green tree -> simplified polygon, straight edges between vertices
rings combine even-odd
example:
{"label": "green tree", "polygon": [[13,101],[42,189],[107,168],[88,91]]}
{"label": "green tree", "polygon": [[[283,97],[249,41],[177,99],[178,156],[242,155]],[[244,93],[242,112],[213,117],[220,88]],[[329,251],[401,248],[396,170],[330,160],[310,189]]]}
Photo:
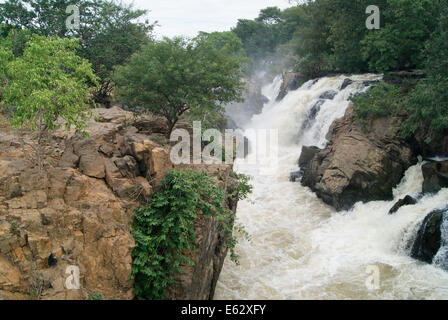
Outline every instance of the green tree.
{"label": "green tree", "polygon": [[2,100],[2,95],[3,89],[6,85],[8,82],[7,73],[6,75],[7,69],[6,70],[8,63],[12,60],[14,56],[12,51],[10,47],[8,47],[6,39],[1,39],[0,37],[0,103]]}
{"label": "green tree", "polygon": [[207,41],[217,49],[222,51],[226,53],[226,54],[230,56],[235,57],[245,58],[246,54],[241,40],[235,33],[230,31],[224,32],[211,32],[213,33],[200,32],[198,37],[195,39],[198,41]]}
{"label": "green tree", "polygon": [[89,96],[91,85],[96,84],[97,79],[92,70],[90,63],[76,55],[76,51],[79,47],[78,42],[73,39],[39,36],[35,35],[27,42],[25,50],[22,56],[9,61],[6,65],[5,75],[7,82],[2,93],[2,103],[14,110],[10,119],[13,125],[18,128],[30,128],[37,131],[37,146],[34,148],[39,169],[43,169],[42,146],[44,136],[47,132],[59,127],[58,118],[65,120],[65,126],[67,130],[72,126],[79,130],[84,128],[86,119],[90,111],[91,102]]}
{"label": "green tree", "polygon": [[329,17],[334,13],[330,2],[317,0],[313,2],[303,4],[304,18],[304,22],[301,27],[300,32],[296,32],[293,40],[296,44],[298,58],[297,69],[305,75],[309,77],[316,77],[321,75],[332,68],[330,62],[331,46],[327,40],[330,34],[331,26]]}
{"label": "green tree", "polygon": [[100,80],[100,85],[95,93],[95,101],[103,103],[108,103],[113,89],[113,85],[111,81],[111,76],[114,66],[122,65],[128,59],[144,45],[152,41],[152,32],[154,25],[143,19],[147,16],[147,10],[136,10],[130,5],[125,5],[107,1],[101,1],[98,13],[92,17],[94,22],[81,25],[80,35],[83,40],[82,43],[81,55],[89,60],[92,64],[93,69]]}
{"label": "green tree", "polygon": [[162,116],[166,119],[168,127],[167,137],[169,137],[173,128],[183,114],[187,114],[194,119],[206,121],[213,117],[224,113],[223,104],[241,100],[241,96],[244,85],[242,79],[244,72],[242,67],[244,60],[238,57],[229,56],[225,50],[220,50],[214,47],[214,41],[202,39],[187,40],[182,38],[166,39],[146,45],[130,59],[127,65],[117,67],[113,77],[114,81],[117,85],[117,91],[125,103],[132,107],[140,106],[153,113]]}
{"label": "green tree", "polygon": [[[369,30],[366,28],[365,23],[367,16],[365,13],[366,9],[372,2],[368,0],[354,0],[350,1],[340,0],[334,0],[330,2],[333,7],[333,12],[328,15],[331,20],[329,36],[327,41],[331,46],[331,64],[333,69],[345,72],[363,72],[367,70],[367,62],[362,58],[361,51],[362,47],[361,42],[365,37]],[[385,7],[386,0],[379,0],[374,3],[382,10],[386,10]]]}
{"label": "green tree", "polygon": [[286,15],[284,16],[282,11],[277,7],[270,7],[261,10],[258,17],[254,20],[242,19],[238,20],[237,26],[231,30],[242,40],[243,46],[248,56],[256,62],[260,62],[264,61],[269,63],[273,62],[276,49],[279,45],[283,44],[290,40],[292,35],[285,31],[287,27],[290,27],[291,21],[287,21],[283,18],[291,16]]}
{"label": "green tree", "polygon": [[[122,64],[135,52],[151,40],[154,25],[146,19],[147,11],[134,9],[131,5],[105,0],[8,0],[0,6],[0,24],[5,24],[4,30],[9,33],[11,29],[20,30],[26,29],[33,33],[48,36],[71,37],[80,38],[80,46],[77,50],[81,56],[88,59],[92,64],[95,74],[99,77],[100,85],[94,95],[98,102],[107,103],[113,87],[110,80],[110,75],[114,66]],[[79,29],[67,29],[66,21],[70,14],[65,13],[68,5],[75,5],[79,8],[80,20]]]}
{"label": "green tree", "polygon": [[439,134],[448,128],[448,28],[448,0],[440,0],[438,4],[439,19],[436,19],[437,27],[426,44],[425,53],[426,57],[425,68],[428,75],[427,79],[421,80],[414,90],[410,93],[405,105],[408,113],[408,118],[405,123],[404,130],[405,134],[409,136],[422,129],[427,133],[427,141],[430,141]]}
{"label": "green tree", "polygon": [[382,17],[384,20],[384,26],[379,30],[371,30],[362,42],[362,56],[368,63],[370,71],[382,72],[390,70],[397,70],[417,68],[423,68],[424,56],[422,53],[426,41],[435,27],[436,7],[437,0],[388,0],[386,8],[381,9]]}
{"label": "green tree", "polygon": [[271,25],[280,23],[282,20],[282,10],[277,7],[268,7],[266,8],[261,10],[258,17],[254,20],[260,22],[261,22],[265,24]]}

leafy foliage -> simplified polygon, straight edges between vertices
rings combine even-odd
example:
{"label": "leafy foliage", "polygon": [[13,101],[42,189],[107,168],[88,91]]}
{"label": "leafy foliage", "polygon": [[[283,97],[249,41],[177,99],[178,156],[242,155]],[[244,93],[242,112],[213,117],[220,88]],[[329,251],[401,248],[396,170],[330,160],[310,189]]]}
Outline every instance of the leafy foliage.
{"label": "leafy foliage", "polygon": [[399,87],[391,84],[381,83],[379,85],[367,91],[365,94],[357,96],[352,96],[351,99],[354,103],[354,111],[359,119],[371,118],[392,115],[399,109],[402,102],[402,93]]}
{"label": "leafy foliage", "polygon": [[388,0],[386,8],[382,10],[382,15],[385,22],[382,28],[369,33],[362,42],[362,53],[364,60],[368,61],[369,69],[373,71],[382,72],[389,70],[399,70],[415,68],[421,68],[423,65],[423,56],[422,51],[425,42],[434,28],[434,12],[436,0]]}
{"label": "leafy foliage", "polygon": [[169,127],[168,138],[171,131],[182,115],[187,114],[194,120],[200,120],[204,122],[213,120],[224,114],[223,104],[241,100],[241,96],[244,85],[242,81],[244,58],[228,55],[228,45],[217,48],[215,38],[201,37],[191,40],[181,38],[167,39],[146,45],[130,59],[127,65],[117,67],[113,77],[114,81],[117,85],[117,91],[125,103],[132,107],[141,107],[165,118]]}
{"label": "leafy foliage", "polygon": [[427,57],[426,62],[426,70],[428,74],[428,78],[421,81],[410,94],[406,102],[406,109],[409,115],[404,128],[405,134],[408,136],[413,134],[420,128],[425,129],[429,139],[436,133],[448,129],[448,30],[448,0],[441,0],[440,15],[437,23],[437,27],[426,45],[425,53]]}
{"label": "leafy foliage", "polygon": [[64,39],[34,35],[26,45],[23,55],[14,59],[11,52],[4,48],[0,50],[1,69],[4,86],[2,90],[2,103],[6,108],[14,110],[10,114],[10,122],[17,128],[27,127],[38,131],[37,145],[34,149],[39,170],[43,168],[42,155],[42,140],[46,132],[61,126],[57,123],[58,118],[64,119],[67,131],[72,126],[79,130],[83,129],[87,117],[90,113],[91,100],[88,95],[92,85],[96,84],[96,78],[89,62],[76,55],[78,44],[76,40]]}
{"label": "leafy foliage", "polygon": [[[132,5],[127,5],[113,1],[95,0],[12,0],[8,0],[0,5],[0,25],[5,25],[3,33],[7,34],[13,30],[20,35],[21,30],[45,36],[72,37],[80,38],[80,46],[76,49],[82,57],[89,60],[101,84],[95,94],[95,98],[100,102],[106,102],[112,90],[110,75],[114,66],[122,64],[135,52],[151,40],[151,35],[154,25],[142,19],[147,15],[147,11],[133,9]],[[75,5],[79,8],[80,20],[80,29],[66,29],[66,19],[70,16],[66,12],[68,5]],[[24,41],[19,41],[17,51],[22,52],[24,47]]]}
{"label": "leafy foliage", "polygon": [[95,294],[91,294],[89,298],[89,300],[104,300],[104,296],[103,293],[93,293]]}
{"label": "leafy foliage", "polygon": [[65,120],[67,129],[72,125],[79,129],[83,128],[85,116],[84,112],[90,110],[89,92],[91,85],[97,83],[89,62],[76,55],[78,44],[76,40],[53,37],[33,36],[27,44],[23,55],[9,62],[6,66],[6,77],[8,81],[3,91],[3,104],[13,106],[15,111],[11,120],[16,127],[20,127],[28,125],[35,130],[40,123],[50,130],[54,129],[58,126],[56,120],[60,117]]}
{"label": "leafy foliage", "polygon": [[254,20],[239,20],[238,25],[233,30],[242,40],[247,54],[255,60],[283,57],[288,56],[289,66],[309,78],[321,76],[331,71],[352,73],[357,72],[382,72],[391,70],[419,68],[423,67],[424,57],[422,50],[427,40],[436,27],[436,18],[444,4],[439,0],[379,0],[374,3],[380,8],[381,29],[377,30],[368,30],[365,24],[367,16],[365,10],[372,3],[368,0],[315,0],[313,1],[298,1],[298,5],[282,11],[274,8],[268,8],[261,11],[259,17]]}
{"label": "leafy foliage", "polygon": [[369,117],[384,116],[390,115],[395,110],[401,108],[406,111],[407,115],[401,130],[404,137],[410,137],[419,130],[425,130],[428,142],[438,133],[448,129],[448,93],[446,89],[448,88],[448,1],[444,0],[439,2],[439,17],[435,22],[437,26],[428,41],[426,42],[425,49],[422,54],[425,59],[425,67],[428,77],[419,81],[406,95],[398,86],[383,84],[374,89],[370,90],[364,95],[360,97],[352,98],[355,103],[354,108],[359,118],[364,119]]}
{"label": "leafy foliage", "polygon": [[[191,171],[172,171],[166,173],[157,192],[153,194],[150,206],[137,208],[134,213],[135,217],[133,232],[135,243],[135,248],[133,252],[133,261],[132,276],[135,280],[134,288],[136,296],[140,299],[163,299],[167,286],[174,284],[174,274],[181,272],[180,268],[182,264],[194,264],[186,255],[189,250],[195,251],[194,243],[196,236],[194,224],[198,214],[201,214],[206,217],[215,217],[220,223],[220,230],[225,239],[233,260],[238,260],[233,250],[237,240],[232,234],[232,227],[235,217],[234,213],[225,206],[226,199],[234,194],[226,194],[226,190],[221,189],[211,177],[204,173],[198,173]],[[239,199],[243,199],[251,190],[246,178],[241,178],[240,186],[237,191]]]}

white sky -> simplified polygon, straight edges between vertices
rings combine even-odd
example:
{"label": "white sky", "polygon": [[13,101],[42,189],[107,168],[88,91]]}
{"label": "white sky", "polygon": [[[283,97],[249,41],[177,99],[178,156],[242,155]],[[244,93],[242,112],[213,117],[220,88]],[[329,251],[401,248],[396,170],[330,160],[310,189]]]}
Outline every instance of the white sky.
{"label": "white sky", "polygon": [[257,17],[260,10],[269,6],[277,6],[283,9],[292,6],[287,0],[124,0],[128,3],[134,3],[135,7],[150,10],[149,17],[151,22],[157,20],[160,27],[155,28],[155,33],[158,39],[164,36],[172,37],[177,35],[194,36],[200,31],[227,31],[236,25],[238,19],[253,19]]}

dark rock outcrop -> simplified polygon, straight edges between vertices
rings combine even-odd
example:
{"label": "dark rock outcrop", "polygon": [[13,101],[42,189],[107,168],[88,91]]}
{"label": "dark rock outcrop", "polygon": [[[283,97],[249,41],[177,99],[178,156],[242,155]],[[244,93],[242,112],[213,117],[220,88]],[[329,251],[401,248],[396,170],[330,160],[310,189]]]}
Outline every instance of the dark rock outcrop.
{"label": "dark rock outcrop", "polygon": [[322,150],[317,147],[313,146],[303,146],[302,149],[300,157],[298,163],[299,166],[302,170],[307,169],[310,162],[316,155],[318,153]]}
{"label": "dark rock outcrop", "polygon": [[300,171],[297,171],[290,173],[290,178],[288,179],[292,182],[300,181],[300,179],[301,179],[303,175],[303,171],[302,170],[298,170]]}
{"label": "dark rock outcrop", "polygon": [[413,243],[411,250],[411,257],[424,262],[432,263],[434,258],[439,250],[441,246],[441,227],[443,220],[447,218],[445,213],[446,209],[441,210],[435,210],[428,214],[424,219],[418,230],[417,235]]}
{"label": "dark rock outcrop", "polygon": [[344,79],[343,83],[340,88],[340,90],[344,90],[347,87],[353,83],[353,81],[351,79],[347,78],[345,79]]}
{"label": "dark rock outcrop", "polygon": [[423,178],[424,178],[423,185],[423,193],[435,193],[439,191],[443,188],[448,187],[448,161],[433,161],[428,163],[427,163],[422,166]]}
{"label": "dark rock outcrop", "polygon": [[278,101],[282,100],[288,93],[289,92],[298,89],[301,85],[305,83],[306,79],[301,73],[296,73],[288,72],[283,74],[283,81],[278,95],[276,99]]}
{"label": "dark rock outcrop", "polygon": [[337,95],[337,91],[333,90],[328,90],[330,91],[327,91],[320,95],[319,99],[323,99],[330,100],[335,99],[333,98]]}
{"label": "dark rock outcrop", "polygon": [[325,149],[318,151],[314,150],[315,154],[309,159],[307,153],[308,147],[304,147],[302,152],[303,158],[301,163],[304,173],[301,183],[305,186],[310,187],[323,201],[339,210],[349,208],[358,201],[386,200],[392,199],[392,190],[401,180],[405,171],[416,162],[408,143],[400,138],[399,131],[402,120],[399,116],[395,117],[379,118],[366,122],[367,132],[359,122],[353,120],[353,110],[351,105],[347,110],[344,118],[335,121],[330,128],[327,138],[329,142]]}
{"label": "dark rock outcrop", "polygon": [[426,73],[422,70],[416,70],[410,71],[403,70],[399,71],[394,71],[386,73],[383,79],[389,83],[401,83],[405,80],[414,79],[412,80],[419,79],[426,77]]}
{"label": "dark rock outcrop", "polygon": [[307,111],[305,120],[304,121],[301,128],[302,131],[307,129],[310,128],[321,108],[321,107],[325,102],[325,100],[317,100],[309,110]]}
{"label": "dark rock outcrop", "polygon": [[417,203],[417,200],[411,196],[410,195],[406,195],[405,198],[398,200],[390,210],[388,214],[393,214],[398,211],[401,207],[409,205],[413,205]]}

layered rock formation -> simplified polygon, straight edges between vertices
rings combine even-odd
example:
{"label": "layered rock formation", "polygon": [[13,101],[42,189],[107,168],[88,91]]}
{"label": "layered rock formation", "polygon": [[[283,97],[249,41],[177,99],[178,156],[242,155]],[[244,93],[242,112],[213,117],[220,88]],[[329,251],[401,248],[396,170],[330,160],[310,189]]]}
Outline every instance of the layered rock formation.
{"label": "layered rock formation", "polygon": [[[163,138],[165,127],[163,121],[149,116],[134,118],[133,114],[115,107],[111,109],[95,109],[94,120],[89,121],[87,130],[89,137],[84,139],[74,132],[56,131],[49,139],[45,151],[47,169],[40,173],[29,161],[31,149],[18,141],[24,138],[25,145],[32,144],[30,134],[0,131],[0,299],[87,299],[94,294],[102,294],[105,299],[133,299],[133,282],[130,278],[134,243],[130,230],[133,210],[142,203],[148,202],[154,189],[163,177],[166,171],[174,168],[169,158],[169,147],[155,142]],[[211,298],[227,250],[216,228],[217,222],[210,218],[199,217],[197,224],[197,251],[190,254],[197,263],[195,267],[183,266],[184,273],[180,277],[182,290],[170,291],[170,299],[204,299]],[[225,181],[231,175],[232,169],[226,165],[194,169],[205,170]],[[67,288],[68,266],[79,268],[79,290]],[[229,207],[235,210],[237,201],[229,198]]]}
{"label": "layered rock formation", "polygon": [[347,109],[344,118],[335,121],[330,128],[327,138],[329,142],[324,150],[313,148],[304,147],[299,163],[304,173],[301,183],[309,187],[325,202],[340,210],[349,208],[358,201],[364,201],[392,199],[392,189],[400,182],[406,169],[416,162],[409,144],[401,139],[398,132],[402,121],[401,116],[393,117],[379,118],[367,121],[364,125],[353,119],[353,110],[351,106]]}

